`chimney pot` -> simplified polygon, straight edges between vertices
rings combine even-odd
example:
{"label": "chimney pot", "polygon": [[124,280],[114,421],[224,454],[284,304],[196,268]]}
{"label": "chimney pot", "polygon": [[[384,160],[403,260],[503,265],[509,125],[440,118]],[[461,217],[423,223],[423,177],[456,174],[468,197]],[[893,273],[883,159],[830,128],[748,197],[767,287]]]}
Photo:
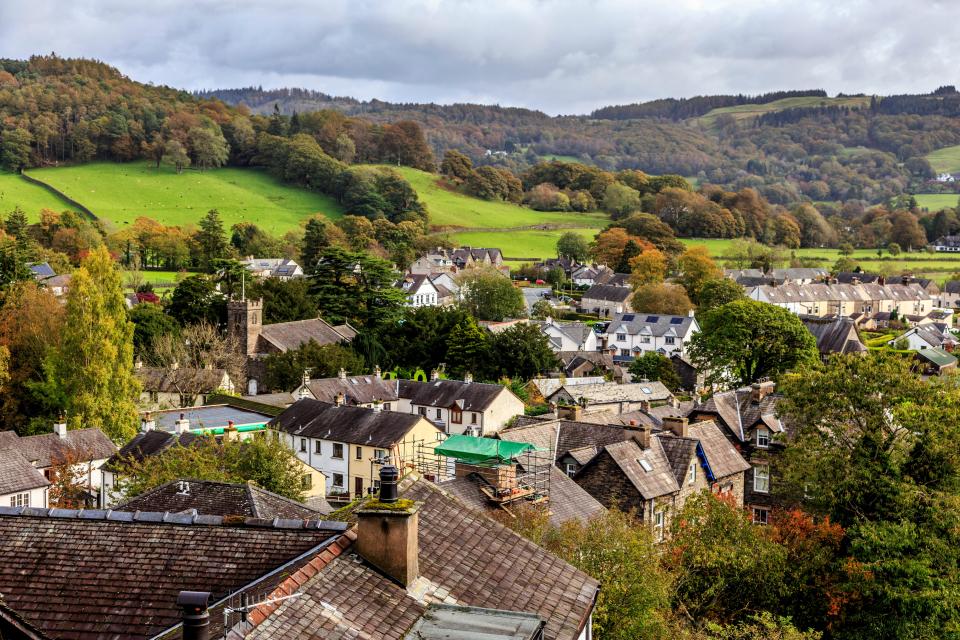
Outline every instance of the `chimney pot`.
{"label": "chimney pot", "polygon": [[335,400],[335,404],[336,406],[340,406],[344,405],[345,401],[345,396],[343,392],[340,392],[336,395]]}
{"label": "chimney pot", "polygon": [[340,380],[346,380],[347,374],[346,370],[344,368],[340,368],[338,375]]}
{"label": "chimney pot", "polygon": [[435,381],[439,379],[439,372],[437,369],[433,369],[430,375],[431,381]]}
{"label": "chimney pot", "polygon": [[377,364],[374,368],[373,372],[376,379],[381,379],[382,377],[382,373],[381,368]]}
{"label": "chimney pot", "polygon": [[182,624],[182,640],[209,640],[209,614],[208,607],[211,593],[207,592],[181,591],[176,599],[177,606],[181,608]]}
{"label": "chimney pot", "polygon": [[687,417],[673,416],[667,416],[662,419],[663,427],[667,429],[677,436],[680,437],[688,437],[688,432],[689,422]]}
{"label": "chimney pot", "polygon": [[190,429],[190,421],[186,419],[184,414],[182,412],[179,419],[175,423],[175,432],[178,434],[187,433]]}
{"label": "chimney pot", "polygon": [[58,422],[53,425],[54,433],[58,435],[61,439],[65,439],[67,436],[67,425],[64,418],[62,416]]}
{"label": "chimney pot", "polygon": [[466,372],[464,375],[463,383],[469,384],[473,382],[473,378],[472,373]]}

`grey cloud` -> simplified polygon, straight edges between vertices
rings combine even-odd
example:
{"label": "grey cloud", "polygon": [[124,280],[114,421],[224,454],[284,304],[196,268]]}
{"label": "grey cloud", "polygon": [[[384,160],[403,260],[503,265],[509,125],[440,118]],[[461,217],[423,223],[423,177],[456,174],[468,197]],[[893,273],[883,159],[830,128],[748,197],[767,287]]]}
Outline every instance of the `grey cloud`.
{"label": "grey cloud", "polygon": [[890,93],[925,90],[957,82],[960,3],[900,0],[799,2],[784,0],[475,0],[270,0],[155,0],[149,4],[113,0],[0,2],[0,56],[18,57],[47,52],[100,58],[138,79],[193,89],[244,85],[303,86],[335,94],[400,101],[480,101],[538,108],[554,113],[585,112],[597,106],[662,97],[820,87],[830,91]]}

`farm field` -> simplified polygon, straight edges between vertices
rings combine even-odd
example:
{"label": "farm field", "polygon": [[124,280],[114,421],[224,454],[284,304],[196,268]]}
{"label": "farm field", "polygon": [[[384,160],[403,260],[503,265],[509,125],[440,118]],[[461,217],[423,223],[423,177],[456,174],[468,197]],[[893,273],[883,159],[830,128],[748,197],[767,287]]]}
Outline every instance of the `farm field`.
{"label": "farm field", "polygon": [[417,192],[421,201],[427,205],[432,226],[453,231],[457,228],[475,229],[480,228],[503,229],[541,225],[568,225],[572,227],[588,227],[600,229],[610,222],[608,216],[601,212],[580,213],[574,212],[541,212],[509,203],[482,200],[448,190],[437,184],[437,176],[420,170],[404,167],[391,167],[405,177]]}
{"label": "farm field", "polygon": [[224,168],[202,172],[189,170],[178,176],[172,168],[163,167],[156,169],[147,162],[124,163],[95,163],[68,167],[39,169],[30,172],[31,176],[44,181],[86,206],[98,217],[118,225],[132,223],[137,217],[146,216],[168,225],[196,224],[209,209],[219,209],[226,229],[238,222],[252,222],[275,235],[297,228],[301,220],[320,212],[331,218],[339,218],[343,211],[333,198],[284,184],[262,171],[252,169]]}
{"label": "farm field", "polygon": [[70,205],[60,198],[43,188],[28,182],[16,173],[0,172],[0,214],[5,214],[13,210],[18,206],[24,211],[31,222],[39,221],[39,212],[45,208],[57,211],[62,211],[70,208]]}
{"label": "farm field", "polygon": [[542,259],[556,257],[556,242],[563,233],[573,231],[585,237],[589,242],[600,229],[592,228],[576,228],[557,230],[529,230],[509,232],[465,232],[452,234],[452,238],[462,245],[478,247],[495,247],[500,248],[505,258],[526,258],[526,260],[506,260],[510,266],[516,266],[525,262],[531,262],[535,259]]}
{"label": "farm field", "polygon": [[712,110],[697,120],[702,126],[712,126],[718,116],[728,113],[738,120],[754,117],[766,113],[801,107],[832,106],[865,107],[869,105],[871,99],[865,96],[857,97],[832,98],[826,97],[808,96],[810,97],[796,97],[783,99],[764,104],[749,104],[718,108]]}
{"label": "farm field", "polygon": [[945,208],[953,208],[957,207],[960,200],[960,195],[956,194],[915,194],[914,197],[919,207],[932,211],[938,211]]}
{"label": "farm field", "polygon": [[[165,271],[144,270],[139,272],[139,276],[143,282],[156,285],[159,284],[163,285],[167,284],[176,283],[180,277],[185,277],[191,275],[189,272]],[[131,272],[124,272],[124,285],[129,287],[134,274]]]}
{"label": "farm field", "polygon": [[935,171],[939,172],[956,173],[960,173],[960,145],[956,145],[935,150],[925,156]]}

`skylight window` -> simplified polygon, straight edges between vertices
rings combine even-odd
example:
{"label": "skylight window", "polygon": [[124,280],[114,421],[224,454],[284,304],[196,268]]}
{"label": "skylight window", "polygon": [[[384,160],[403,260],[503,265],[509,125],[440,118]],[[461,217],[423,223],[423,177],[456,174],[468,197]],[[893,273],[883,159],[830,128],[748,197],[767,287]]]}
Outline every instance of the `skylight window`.
{"label": "skylight window", "polygon": [[669,324],[676,325],[682,324],[683,320],[682,318],[672,318]]}
{"label": "skylight window", "polygon": [[653,323],[658,322],[659,318],[658,316],[647,316],[646,321],[646,322],[651,323]]}
{"label": "skylight window", "polygon": [[652,392],[650,388],[645,386],[643,386],[642,388],[641,386],[641,391],[646,394],[651,394]]}
{"label": "skylight window", "polygon": [[638,462],[645,472],[649,472],[652,471],[652,466],[649,462],[644,459],[637,459]]}
{"label": "skylight window", "polygon": [[632,314],[627,314],[622,317],[623,322],[624,321],[633,321],[636,315]]}

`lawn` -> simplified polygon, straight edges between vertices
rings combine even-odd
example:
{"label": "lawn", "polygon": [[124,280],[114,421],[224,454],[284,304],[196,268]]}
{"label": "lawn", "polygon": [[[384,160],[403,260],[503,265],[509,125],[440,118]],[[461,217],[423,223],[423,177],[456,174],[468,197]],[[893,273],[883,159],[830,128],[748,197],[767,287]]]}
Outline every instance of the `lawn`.
{"label": "lawn", "polygon": [[919,207],[931,211],[938,211],[945,208],[953,208],[957,207],[960,200],[959,194],[915,194],[913,197],[915,198]]}
{"label": "lawn", "polygon": [[763,104],[748,104],[714,109],[698,119],[699,123],[705,126],[712,126],[718,116],[724,114],[730,114],[737,120],[755,117],[766,113],[801,107],[830,106],[863,107],[869,105],[870,98],[866,96],[837,98],[811,96],[787,98]]}
{"label": "lawn", "polygon": [[203,172],[189,170],[179,175],[171,168],[163,167],[156,169],[149,163],[96,163],[67,167],[32,170],[30,175],[51,185],[86,206],[101,219],[120,225],[131,223],[140,216],[146,216],[168,225],[196,224],[210,208],[219,209],[226,229],[238,222],[252,222],[270,233],[281,234],[297,227],[300,221],[316,213],[322,213],[332,218],[341,217],[342,209],[332,198],[284,184],[259,169],[224,168]]}
{"label": "lawn", "polygon": [[57,196],[43,188],[28,182],[16,173],[0,172],[0,214],[4,215],[19,206],[27,215],[31,222],[39,221],[39,212],[45,208],[56,211],[60,211],[71,208],[68,204]]}
{"label": "lawn", "polygon": [[925,156],[935,171],[939,172],[956,173],[960,173],[960,144],[954,146],[946,147],[933,151]]}
{"label": "lawn", "polygon": [[431,225],[435,228],[447,229],[464,228],[470,229],[481,228],[503,229],[539,225],[564,225],[601,228],[610,222],[608,216],[601,212],[582,213],[570,212],[541,212],[505,202],[483,200],[452,191],[439,185],[437,175],[406,167],[391,167],[399,172],[409,181],[428,208]]}
{"label": "lawn", "polygon": [[462,245],[478,247],[493,247],[500,248],[504,256],[512,266],[525,262],[530,262],[540,259],[556,257],[556,242],[563,233],[573,231],[583,236],[588,240],[592,240],[599,230],[595,228],[579,228],[575,229],[549,230],[526,230],[507,233],[499,232],[465,232],[453,234],[453,238]]}
{"label": "lawn", "polygon": [[[155,285],[175,285],[180,278],[192,275],[188,272],[166,271],[143,270],[138,273],[143,282]],[[124,272],[124,281],[125,285],[130,286],[133,276],[132,272]]]}

